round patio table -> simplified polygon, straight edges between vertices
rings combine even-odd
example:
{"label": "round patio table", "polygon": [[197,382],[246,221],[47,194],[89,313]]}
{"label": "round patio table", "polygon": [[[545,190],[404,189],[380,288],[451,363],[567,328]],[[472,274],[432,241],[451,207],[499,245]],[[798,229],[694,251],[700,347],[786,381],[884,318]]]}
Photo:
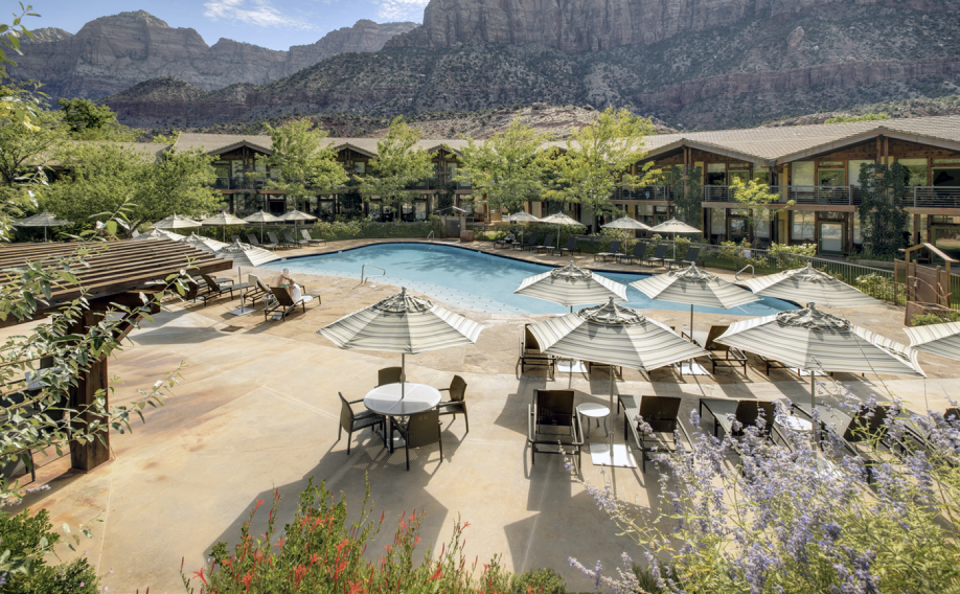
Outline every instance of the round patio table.
{"label": "round patio table", "polygon": [[394,417],[411,415],[426,411],[438,405],[441,399],[440,391],[428,385],[407,382],[403,386],[403,399],[401,400],[401,383],[386,384],[373,389],[364,398],[364,404],[370,410],[387,417],[389,422],[388,433],[390,437],[390,453],[394,450],[393,435],[393,429]]}

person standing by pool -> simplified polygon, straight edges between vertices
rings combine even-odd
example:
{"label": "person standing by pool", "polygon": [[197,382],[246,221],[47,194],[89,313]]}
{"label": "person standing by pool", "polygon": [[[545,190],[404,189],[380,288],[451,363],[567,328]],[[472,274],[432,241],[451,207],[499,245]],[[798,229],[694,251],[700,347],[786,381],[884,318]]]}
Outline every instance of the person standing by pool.
{"label": "person standing by pool", "polygon": [[281,273],[274,282],[274,286],[278,288],[286,288],[290,294],[295,303],[301,299],[302,295],[302,287],[290,274],[289,268],[283,268]]}

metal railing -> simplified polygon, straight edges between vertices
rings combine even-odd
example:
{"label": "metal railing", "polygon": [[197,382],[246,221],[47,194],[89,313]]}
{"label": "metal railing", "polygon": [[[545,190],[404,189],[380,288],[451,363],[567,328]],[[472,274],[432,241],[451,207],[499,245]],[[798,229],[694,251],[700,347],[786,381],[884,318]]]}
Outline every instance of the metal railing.
{"label": "metal railing", "polygon": [[667,185],[653,185],[634,188],[617,188],[614,193],[612,200],[658,200],[665,201],[671,199],[671,187]]}
{"label": "metal railing", "polygon": [[[371,264],[366,263],[362,265],[361,280],[361,284],[365,283],[365,280],[368,280],[370,278],[379,278],[385,276],[385,269]],[[382,271],[382,274],[378,275],[374,275],[366,278],[365,271],[366,267],[374,268]]]}
{"label": "metal railing", "polygon": [[906,189],[908,190],[904,206],[923,207],[950,208],[960,208],[960,186],[913,186]]}
{"label": "metal railing", "polygon": [[[853,186],[770,186],[770,191],[781,195],[776,204],[785,204],[790,201],[800,204],[847,205],[855,205]],[[703,202],[737,202],[731,186],[718,186],[704,185],[703,190]]]}
{"label": "metal railing", "polygon": [[434,231],[430,231],[430,232],[427,236],[426,240],[429,242],[432,242],[435,237],[435,233]]}
{"label": "metal railing", "polygon": [[735,281],[739,281],[739,274],[744,272],[749,268],[751,272],[751,278],[755,278],[756,274],[754,266],[752,264],[748,264],[739,270],[734,274]]}

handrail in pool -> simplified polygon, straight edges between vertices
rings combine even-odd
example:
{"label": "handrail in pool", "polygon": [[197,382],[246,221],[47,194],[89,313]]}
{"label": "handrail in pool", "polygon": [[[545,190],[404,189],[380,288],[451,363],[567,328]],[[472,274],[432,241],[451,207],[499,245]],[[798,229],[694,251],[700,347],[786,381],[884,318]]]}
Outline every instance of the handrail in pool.
{"label": "handrail in pool", "polygon": [[735,273],[735,281],[739,281],[738,275],[743,272],[749,268],[751,271],[752,278],[755,278],[755,270],[753,265],[752,264],[748,264],[741,269]]}
{"label": "handrail in pool", "polygon": [[426,241],[432,242],[435,237],[435,232],[433,231],[431,231],[428,235],[426,239],[428,240]]}
{"label": "handrail in pool", "polygon": [[[361,285],[369,278],[377,278],[385,276],[385,269],[371,264],[366,263],[362,265],[361,280]],[[382,271],[382,275],[375,275],[371,277],[365,277],[365,269],[367,266],[378,269]]]}

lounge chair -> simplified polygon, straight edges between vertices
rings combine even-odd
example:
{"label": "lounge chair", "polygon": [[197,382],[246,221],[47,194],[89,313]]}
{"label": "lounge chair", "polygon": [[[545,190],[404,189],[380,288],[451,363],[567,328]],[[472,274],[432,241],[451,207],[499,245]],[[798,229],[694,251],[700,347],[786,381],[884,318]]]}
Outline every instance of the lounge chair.
{"label": "lounge chair", "polygon": [[581,448],[584,443],[582,428],[575,410],[573,390],[539,390],[535,390],[533,403],[528,406],[528,443],[531,449],[531,465],[535,464],[535,457],[537,453],[548,454],[576,455],[578,469],[581,463]]}
{"label": "lounge chair", "polygon": [[654,253],[649,258],[645,259],[652,264],[658,262],[662,265],[665,265],[667,251],[669,247],[665,244],[660,244],[655,247]]}
{"label": "lounge chair", "polygon": [[696,264],[699,257],[700,249],[702,248],[696,247],[689,247],[682,261],[683,264],[687,265]]}
{"label": "lounge chair", "polygon": [[526,244],[519,243],[514,245],[514,249],[522,251],[531,250],[535,248],[538,244],[540,236],[540,233],[535,232],[530,235]]}
{"label": "lounge chair", "polygon": [[[833,408],[818,408],[821,430],[839,437],[844,448],[849,453],[865,460],[868,485],[872,480],[872,467],[884,463],[882,457],[877,454],[877,445],[883,445],[892,451],[892,443],[888,438],[886,419],[891,411],[887,405],[877,405],[872,408],[865,405],[854,412],[852,416]],[[800,404],[795,403],[792,408],[812,420],[812,412]]]}
{"label": "lounge chair", "polygon": [[389,367],[378,370],[378,387],[383,385],[399,383],[401,378],[402,371],[402,367]]}
{"label": "lounge chair", "polygon": [[556,359],[551,355],[543,353],[539,344],[530,330],[530,324],[525,324],[523,333],[520,339],[520,350],[519,354],[520,372],[522,375],[527,367],[547,367],[548,376],[552,379],[554,377],[556,368]]}
{"label": "lounge chair", "polygon": [[272,244],[280,248],[284,248],[297,247],[297,244],[292,244],[288,242],[282,242],[279,240],[274,232],[267,232],[268,237],[271,243]]}
{"label": "lounge chair", "polygon": [[343,430],[348,433],[347,454],[349,457],[351,444],[352,432],[368,427],[375,428],[379,426],[385,441],[385,417],[371,411],[365,411],[358,414],[354,413],[351,405],[362,403],[364,399],[360,399],[353,401],[347,401],[342,393],[338,393],[342,404],[341,408],[340,423],[337,442],[341,439]]}
{"label": "lounge chair", "polygon": [[202,274],[201,277],[207,285],[197,294],[197,298],[202,299],[205,307],[209,298],[218,298],[228,292],[232,300],[234,291],[241,291],[251,287],[250,283],[237,283],[231,279],[217,279],[207,274]]}
{"label": "lounge chair", "polygon": [[300,300],[294,301],[292,295],[287,287],[271,287],[271,291],[275,300],[264,309],[265,321],[273,313],[278,310],[281,315],[281,321],[284,321],[287,315],[296,309],[299,304],[305,314],[305,305],[315,299],[321,304],[322,302],[319,295],[312,295],[302,294]]}
{"label": "lounge chair", "polygon": [[599,260],[604,261],[608,258],[614,259],[620,255],[619,252],[622,241],[611,241],[608,247],[608,252],[600,252],[594,255],[595,262],[598,258]]}
{"label": "lounge chair", "polygon": [[303,242],[304,240],[308,244],[312,244],[325,243],[325,239],[316,239],[312,237],[307,229],[301,229],[300,231]]}
{"label": "lounge chair", "polygon": [[[673,451],[679,451],[681,447],[692,450],[690,437],[679,419],[680,398],[660,396],[643,396],[638,400],[635,396],[620,394],[618,398],[618,414],[621,405],[624,409],[624,440],[628,440],[628,430],[641,454],[641,467],[644,474],[646,462],[653,459],[651,454]],[[681,439],[685,442],[681,446]]]}
{"label": "lounge chair", "polygon": [[440,392],[447,391],[450,395],[450,400],[440,402],[437,408],[441,416],[446,415],[453,415],[455,420],[457,414],[462,414],[464,418],[466,427],[466,432],[469,433],[469,421],[465,399],[465,392],[467,385],[461,376],[454,375],[449,388],[441,389]]}
{"label": "lounge chair", "polygon": [[309,244],[309,242],[305,240],[298,240],[294,238],[290,230],[283,230],[282,232],[284,240],[287,244],[290,244],[298,247]]}
{"label": "lounge chair", "polygon": [[249,244],[256,247],[260,247],[272,250],[278,247],[276,243],[262,243],[258,240],[257,236],[253,233],[248,233],[247,236]]}
{"label": "lounge chair", "polygon": [[250,300],[251,304],[253,304],[259,299],[273,294],[271,290],[262,280],[259,276],[252,274],[248,274],[248,284],[252,286],[241,294],[241,308],[246,300]]}
{"label": "lounge chair", "polygon": [[578,245],[578,239],[575,235],[568,238],[566,246],[560,248],[554,247],[551,252],[551,255],[558,255],[571,254],[574,252],[580,252]]}
{"label": "lounge chair", "polygon": [[505,248],[512,245],[516,243],[516,239],[509,239],[505,237],[495,240],[494,245],[494,249],[500,249]]}
{"label": "lounge chair", "polygon": [[538,253],[542,251],[552,251],[554,248],[553,242],[554,244],[555,234],[548,234],[544,240],[543,244],[536,246],[531,250],[535,249]]}
{"label": "lounge chair", "polygon": [[231,242],[234,243],[240,242],[240,236],[235,234],[233,235],[231,235]]}
{"label": "lounge chair", "polygon": [[[743,427],[757,426],[762,436],[768,436],[775,420],[776,409],[773,401],[735,400],[708,398],[699,398],[699,412],[702,417],[705,408],[714,419],[714,436],[719,438],[719,429],[722,428],[726,434],[738,436],[743,434]],[[734,429],[732,417],[738,422],[738,427]],[[764,423],[761,428],[759,422],[761,415],[764,419]]]}
{"label": "lounge chair", "polygon": [[622,254],[618,256],[617,261],[622,264],[626,259],[631,263],[636,260],[637,260],[642,262],[647,246],[647,242],[638,242],[634,247],[632,254]]}
{"label": "lounge chair", "polygon": [[[729,326],[723,325],[717,326],[711,326],[703,347],[711,353],[709,357],[712,365],[711,373],[715,374],[717,367],[725,367],[730,368],[741,367],[745,376],[747,372],[747,356],[739,349],[716,342],[716,339],[723,335],[727,330]],[[719,356],[721,352],[723,356]]]}
{"label": "lounge chair", "polygon": [[406,468],[409,472],[409,452],[411,448],[416,448],[435,443],[439,445],[440,458],[443,462],[442,437],[442,429],[439,419],[439,411],[435,408],[421,413],[411,415],[405,426],[394,426],[405,440]]}

